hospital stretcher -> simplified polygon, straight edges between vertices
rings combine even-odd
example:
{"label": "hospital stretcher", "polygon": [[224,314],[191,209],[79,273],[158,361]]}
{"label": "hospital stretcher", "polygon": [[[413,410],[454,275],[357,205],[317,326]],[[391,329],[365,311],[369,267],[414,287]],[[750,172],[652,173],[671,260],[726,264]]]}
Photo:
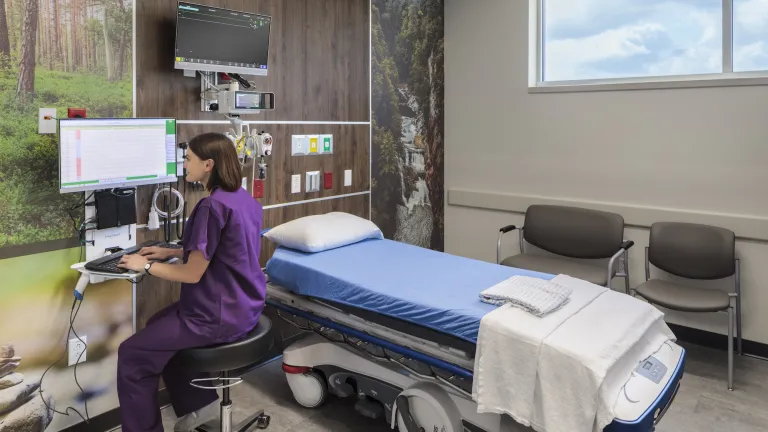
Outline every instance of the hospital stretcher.
{"label": "hospital stretcher", "polygon": [[[475,348],[481,318],[496,307],[479,301],[478,292],[514,275],[524,275],[550,279],[554,276],[482,262],[386,240],[370,240],[318,253],[308,254],[279,247],[265,268],[269,279],[267,303],[285,320],[298,327],[316,333],[287,347],[283,354],[283,368],[296,401],[307,407],[319,406],[329,392],[341,397],[356,396],[360,399],[356,408],[365,415],[382,418],[402,432],[425,431],[515,432],[532,430],[504,416],[478,412],[471,395]],[[685,352],[679,345],[670,342],[648,361],[659,376],[650,379],[645,372],[631,375],[633,394],[620,394],[615,407],[615,419],[604,431],[611,432],[652,432],[673,401],[679,387],[684,368]],[[638,370],[649,363],[641,362]]]}

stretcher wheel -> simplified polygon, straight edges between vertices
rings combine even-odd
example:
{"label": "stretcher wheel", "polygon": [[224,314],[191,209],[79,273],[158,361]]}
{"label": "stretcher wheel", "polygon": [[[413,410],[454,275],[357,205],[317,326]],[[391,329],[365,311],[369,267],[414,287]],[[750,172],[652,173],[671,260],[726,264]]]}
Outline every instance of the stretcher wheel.
{"label": "stretcher wheel", "polygon": [[328,392],[327,384],[323,378],[317,373],[313,371],[302,374],[287,374],[286,376],[295,400],[302,406],[306,408],[317,408],[324,402],[327,396]]}
{"label": "stretcher wheel", "polygon": [[[438,408],[424,399],[417,397],[409,397],[410,412],[421,431],[461,432],[461,430],[455,430],[452,423],[444,421],[445,415],[440,411],[442,407]],[[400,411],[398,411],[397,418],[398,432],[409,432]]]}

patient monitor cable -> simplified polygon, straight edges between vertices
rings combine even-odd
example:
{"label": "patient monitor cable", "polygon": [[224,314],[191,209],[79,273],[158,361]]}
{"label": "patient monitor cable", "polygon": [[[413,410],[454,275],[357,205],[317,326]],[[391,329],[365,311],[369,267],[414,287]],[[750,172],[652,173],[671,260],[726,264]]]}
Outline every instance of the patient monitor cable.
{"label": "patient monitor cable", "polygon": [[[55,409],[48,404],[43,393],[43,381],[45,376],[50,369],[64,359],[68,352],[68,346],[65,345],[64,352],[60,358],[53,363],[45,370],[40,379],[38,390],[42,401],[48,410],[62,415],[69,416],[69,410],[74,411],[87,424],[91,423],[87,405],[87,398],[83,398],[83,402],[85,407],[85,417],[76,409],[70,406],[63,412]],[[74,330],[73,324],[82,304],[82,291],[79,299],[77,293],[71,307],[69,321],[69,327],[66,340],[68,344],[70,334],[74,333],[76,338],[84,345],[87,350],[87,345]],[[85,352],[85,348],[80,354],[74,366],[73,374],[77,386],[82,393],[85,393],[77,378],[77,365]],[[87,281],[90,276],[82,274],[78,283],[79,288],[84,275]],[[83,285],[82,290],[85,290]],[[74,308],[77,304],[77,309]]]}

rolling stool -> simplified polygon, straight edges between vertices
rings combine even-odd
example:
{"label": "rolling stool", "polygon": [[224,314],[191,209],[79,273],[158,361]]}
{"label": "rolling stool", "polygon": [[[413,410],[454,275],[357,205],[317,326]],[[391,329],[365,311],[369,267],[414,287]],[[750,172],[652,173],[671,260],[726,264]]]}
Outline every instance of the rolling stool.
{"label": "rolling stool", "polygon": [[[190,385],[200,388],[209,389],[222,389],[222,399],[220,405],[220,416],[218,428],[207,424],[198,427],[197,430],[207,432],[214,430],[244,432],[255,424],[258,429],[266,429],[270,422],[270,417],[261,410],[237,425],[232,426],[232,402],[230,398],[230,387],[239,384],[243,381],[241,376],[261,365],[272,349],[274,344],[271,321],[268,317],[262,315],[254,329],[237,341],[230,343],[179,351],[173,358],[174,367],[181,367],[195,372],[206,373],[217,373],[218,377],[193,379]],[[222,381],[220,385],[206,386],[198,383],[208,381]]]}

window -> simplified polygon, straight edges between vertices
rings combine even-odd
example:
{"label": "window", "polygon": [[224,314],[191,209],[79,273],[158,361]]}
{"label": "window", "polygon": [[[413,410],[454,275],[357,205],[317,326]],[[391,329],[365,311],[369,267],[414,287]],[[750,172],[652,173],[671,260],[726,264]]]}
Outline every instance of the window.
{"label": "window", "polygon": [[752,81],[768,76],[768,0],[531,0],[531,6],[537,25],[536,34],[532,84],[538,87],[618,84],[681,81],[699,82],[739,78]]}

